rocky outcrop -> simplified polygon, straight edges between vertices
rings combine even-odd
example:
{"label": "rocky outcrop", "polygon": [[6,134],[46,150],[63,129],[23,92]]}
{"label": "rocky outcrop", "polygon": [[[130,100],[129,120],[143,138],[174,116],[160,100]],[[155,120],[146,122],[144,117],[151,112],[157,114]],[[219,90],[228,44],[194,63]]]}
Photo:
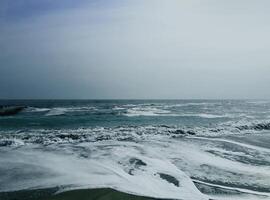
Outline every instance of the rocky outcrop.
{"label": "rocky outcrop", "polygon": [[25,109],[25,106],[1,106],[0,109],[0,116],[3,116],[14,115],[20,112],[24,109]]}

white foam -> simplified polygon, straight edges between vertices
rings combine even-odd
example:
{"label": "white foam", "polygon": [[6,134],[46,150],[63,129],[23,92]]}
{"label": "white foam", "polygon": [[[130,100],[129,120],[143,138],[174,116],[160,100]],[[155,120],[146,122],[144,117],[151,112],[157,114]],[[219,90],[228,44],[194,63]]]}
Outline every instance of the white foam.
{"label": "white foam", "polygon": [[73,107],[65,107],[65,109],[69,112],[88,111],[97,110],[97,108],[93,106],[77,106],[79,107],[75,106]]}
{"label": "white foam", "polygon": [[[8,168],[16,166],[23,169],[27,166],[29,168],[25,171],[21,171],[20,176],[27,176],[27,179],[20,179],[8,180],[8,177],[2,177],[8,182],[0,191],[6,191],[33,188],[43,188],[64,185],[74,185],[68,189],[81,188],[113,188],[128,193],[159,198],[166,198],[192,200],[196,199],[200,200],[204,200],[208,199],[205,195],[201,194],[187,175],[167,160],[147,157],[137,153],[137,148],[143,148],[141,145],[129,146],[129,148],[119,143],[115,143],[113,147],[110,143],[102,143],[97,146],[98,151],[91,151],[92,156],[88,159],[82,159],[70,154],[44,152],[28,150],[13,151],[4,155],[0,161],[1,165],[7,162]],[[133,175],[128,174],[123,168],[122,163],[134,157],[140,159],[147,164],[144,168]],[[158,173],[165,173],[170,175],[179,180],[179,187],[160,178]],[[46,177],[33,176],[29,176],[29,171],[42,174]],[[85,144],[81,148],[93,148],[93,145]],[[0,176],[6,176],[2,174]]]}
{"label": "white foam", "polygon": [[205,118],[209,119],[218,118],[222,118],[229,117],[229,115],[218,115],[214,114],[202,113],[192,113],[188,114],[182,114],[178,116],[196,117]]}
{"label": "white foam", "polygon": [[134,107],[136,108],[131,108],[126,111],[128,112],[123,114],[130,117],[141,116],[160,116],[164,115],[162,116],[170,115],[170,111],[166,110],[159,109],[154,107]]}
{"label": "white foam", "polygon": [[49,116],[56,116],[63,115],[69,110],[66,108],[52,108],[49,112],[44,115]]}
{"label": "white foam", "polygon": [[260,100],[258,101],[249,101],[245,103],[253,104],[262,105],[270,103],[269,99],[268,101],[264,100]]}
{"label": "white foam", "polygon": [[209,138],[199,137],[191,136],[188,138],[192,138],[201,140],[216,141],[228,143],[234,144],[247,148],[253,149],[259,151],[266,152],[270,153],[270,149],[266,148],[253,145],[243,143],[239,142],[226,139],[218,138]]}
{"label": "white foam", "polygon": [[96,107],[92,106],[73,106],[69,107],[61,107],[45,108],[29,107],[25,110],[28,112],[47,112],[46,115],[46,116],[61,115],[67,112],[76,112],[91,111],[96,110]]}
{"label": "white foam", "polygon": [[[127,112],[122,115],[125,115],[130,117],[143,116],[170,116],[189,117],[197,117],[210,119],[213,118],[222,118],[229,117],[227,118],[236,117],[233,115],[228,115],[230,114],[222,115],[206,113],[172,113],[170,110],[162,109],[159,107],[147,106],[143,106],[145,107],[134,107],[127,109]],[[119,110],[124,108],[116,108],[119,109]],[[166,106],[165,107],[166,109]]]}
{"label": "white foam", "polygon": [[209,106],[218,105],[221,103],[213,102],[191,102],[193,103],[189,102],[182,102],[184,103],[169,104],[164,104],[164,106],[169,107],[180,107],[195,106]]}
{"label": "white foam", "polygon": [[42,108],[30,107],[26,109],[26,111],[31,112],[45,112],[50,111],[50,108]]}
{"label": "white foam", "polygon": [[[181,169],[188,173],[189,177],[190,176],[196,177],[200,179],[206,179],[210,181],[215,181],[229,184],[233,183],[239,185],[262,187],[270,187],[270,166],[258,166],[227,159],[208,152],[217,148],[214,143],[205,143],[198,141],[198,144],[194,141],[188,143],[170,143],[170,151],[174,151],[172,150],[175,149],[175,153],[171,156],[172,160],[176,158],[181,160],[177,164]],[[260,158],[264,157],[261,153]],[[227,154],[230,154],[230,151],[227,151]],[[182,146],[180,151],[179,146]],[[269,159],[266,156],[265,159]]]}
{"label": "white foam", "polygon": [[113,110],[125,110],[127,108],[116,106],[111,109]]}
{"label": "white foam", "polygon": [[[218,183],[212,186],[235,190],[254,195],[270,195],[268,192],[262,193],[258,188],[266,189],[270,187],[270,167],[266,165],[259,165],[243,162],[234,158],[252,159],[270,162],[270,158],[268,149],[244,143],[221,138],[183,137],[179,139],[173,139],[163,134],[166,128],[157,129],[152,126],[147,127],[123,127],[115,129],[98,128],[92,129],[82,129],[74,132],[70,130],[66,134],[87,134],[91,137],[87,143],[80,143],[81,141],[75,143],[69,142],[64,144],[57,142],[37,148],[32,144],[10,151],[6,150],[0,151],[0,170],[6,173],[0,173],[0,190],[4,191],[34,188],[43,188],[64,185],[74,185],[67,189],[110,187],[125,192],[134,194],[161,198],[182,199],[205,199],[205,195],[203,195],[197,190],[189,177],[202,180],[209,185],[213,182]],[[97,136],[105,136],[108,135],[116,140],[126,137],[133,137],[141,143],[121,142],[112,140],[108,141],[93,142]],[[158,173],[168,174],[179,181],[180,188],[161,178]],[[146,165],[135,168],[129,161],[132,157],[143,161]],[[48,140],[55,140],[55,136],[51,139],[50,130],[40,134],[48,136]],[[19,177],[9,177],[16,169],[20,170]],[[51,135],[64,134],[66,130],[58,130]],[[228,142],[232,149],[222,147]],[[128,172],[133,166],[134,172],[132,176]],[[241,199],[243,195],[233,197]],[[244,186],[251,189],[240,189]],[[223,186],[232,184],[234,187]],[[2,184],[1,180],[6,180]],[[150,131],[150,134],[144,133]]]}
{"label": "white foam", "polygon": [[19,139],[14,138],[12,139],[0,139],[0,147],[3,146],[17,147],[25,145],[24,141]]}

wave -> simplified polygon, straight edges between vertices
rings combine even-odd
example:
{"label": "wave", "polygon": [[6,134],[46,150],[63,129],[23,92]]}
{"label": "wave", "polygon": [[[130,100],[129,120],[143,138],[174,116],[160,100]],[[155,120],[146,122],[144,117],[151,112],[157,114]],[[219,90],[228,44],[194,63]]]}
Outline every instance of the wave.
{"label": "wave", "polygon": [[5,139],[0,139],[0,147],[7,147],[5,146],[17,147],[25,145],[24,141],[19,139],[14,138],[10,139],[6,138],[7,139],[3,138]]}
{"label": "wave", "polygon": [[113,110],[120,111],[118,110],[122,111],[120,110],[125,110],[126,108],[118,106],[115,106],[111,109]]}
{"label": "wave", "polygon": [[177,116],[188,117],[197,117],[209,119],[220,118],[230,118],[234,116],[232,115],[219,115],[215,114],[201,113],[194,113],[192,114],[180,114]]}
{"label": "wave", "polygon": [[[214,110],[207,108],[202,107],[201,109],[197,110],[192,110],[184,108],[182,109],[177,108],[177,106],[185,105],[183,106],[192,105],[211,105],[216,103],[188,103],[184,104],[141,104],[137,105],[133,104],[115,105],[104,107],[99,105],[93,106],[78,106],[56,107],[47,108],[31,107],[27,108],[25,112],[39,113],[46,116],[51,116],[64,115],[68,114],[69,116],[88,115],[109,115],[107,114],[115,115],[119,115],[129,117],[138,117],[142,116],[151,117],[186,117],[193,118],[212,119],[223,118],[224,120],[229,119],[241,118],[250,119],[255,119],[259,116],[255,114],[257,113],[244,112],[240,110],[234,110],[229,112],[225,112],[221,110],[216,109]],[[260,114],[264,114],[261,111]],[[265,114],[269,114],[267,111]]]}
{"label": "wave", "polygon": [[258,121],[257,123],[253,122],[223,123],[216,126],[216,128],[208,127],[182,127],[162,125],[148,126],[128,126],[106,127],[67,129],[33,129],[17,131],[18,132],[4,130],[0,131],[0,146],[12,146],[20,140],[22,145],[29,144],[39,144],[43,145],[76,143],[91,142],[104,141],[108,140],[115,141],[128,141],[137,142],[163,138],[179,138],[187,136],[205,136],[210,137],[245,134],[258,133],[270,130],[270,122],[264,121],[265,122]]}
{"label": "wave", "polygon": [[[133,107],[135,108],[130,108],[128,109],[124,112],[122,114],[129,117],[148,116],[162,116],[181,117],[197,117],[210,119],[219,118],[232,118],[236,116],[234,115],[228,115],[230,114],[222,115],[206,113],[178,113],[174,112],[174,114],[172,111],[155,107]],[[122,110],[125,108],[117,108],[117,110]]]}
{"label": "wave", "polygon": [[43,113],[45,112],[47,116],[54,115],[59,115],[56,113],[76,112],[82,112],[93,111],[97,110],[97,108],[93,106],[72,106],[70,107],[53,107],[49,108],[31,107],[27,107],[26,112],[37,112]]}
{"label": "wave", "polygon": [[130,117],[143,116],[163,116],[170,115],[171,111],[167,110],[164,110],[152,107],[137,107],[128,109],[127,110],[123,115]]}
{"label": "wave", "polygon": [[53,108],[49,110],[50,111],[46,113],[45,116],[56,116],[63,115],[69,110],[66,108]]}
{"label": "wave", "polygon": [[32,107],[28,107],[24,110],[27,112],[47,112],[51,110],[50,108],[44,108]]}
{"label": "wave", "polygon": [[250,104],[261,105],[269,104],[270,103],[269,99],[268,101],[264,100],[259,100],[261,101],[247,101],[246,103]]}
{"label": "wave", "polygon": [[[168,110],[164,110],[155,108],[132,108],[134,109],[130,109],[123,113],[122,114],[122,115],[130,117],[146,116],[150,116],[154,117],[157,116],[180,117],[188,117],[203,118],[207,119],[226,118],[235,118],[240,116],[233,114],[227,114],[223,115],[206,113],[172,113],[172,112]],[[248,118],[252,118],[247,115],[243,116],[245,117]]]}
{"label": "wave", "polygon": [[52,108],[44,115],[49,116],[53,116],[64,115],[69,112],[83,112],[92,111],[96,109],[95,107],[55,107],[57,108]]}

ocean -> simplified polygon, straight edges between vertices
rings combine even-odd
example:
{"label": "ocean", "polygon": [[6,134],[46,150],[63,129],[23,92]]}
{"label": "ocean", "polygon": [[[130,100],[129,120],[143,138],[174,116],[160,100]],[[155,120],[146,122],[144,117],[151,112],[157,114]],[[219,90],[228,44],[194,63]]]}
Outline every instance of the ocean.
{"label": "ocean", "polygon": [[27,107],[17,115],[7,116],[0,116],[0,200],[6,200],[17,199],[21,200],[42,199],[75,199],[114,199],[137,199],[161,199],[204,200],[208,199],[219,200],[245,200],[270,199],[270,101],[262,100],[0,100],[0,105],[22,105]]}

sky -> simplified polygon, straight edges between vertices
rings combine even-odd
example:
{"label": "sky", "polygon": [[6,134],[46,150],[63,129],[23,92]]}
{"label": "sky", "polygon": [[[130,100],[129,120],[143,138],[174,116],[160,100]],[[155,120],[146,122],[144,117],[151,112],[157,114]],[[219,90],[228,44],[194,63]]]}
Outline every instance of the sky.
{"label": "sky", "polygon": [[270,1],[266,0],[120,0],[20,0],[13,1],[6,0],[0,0],[0,98],[17,99],[151,99],[270,99]]}

